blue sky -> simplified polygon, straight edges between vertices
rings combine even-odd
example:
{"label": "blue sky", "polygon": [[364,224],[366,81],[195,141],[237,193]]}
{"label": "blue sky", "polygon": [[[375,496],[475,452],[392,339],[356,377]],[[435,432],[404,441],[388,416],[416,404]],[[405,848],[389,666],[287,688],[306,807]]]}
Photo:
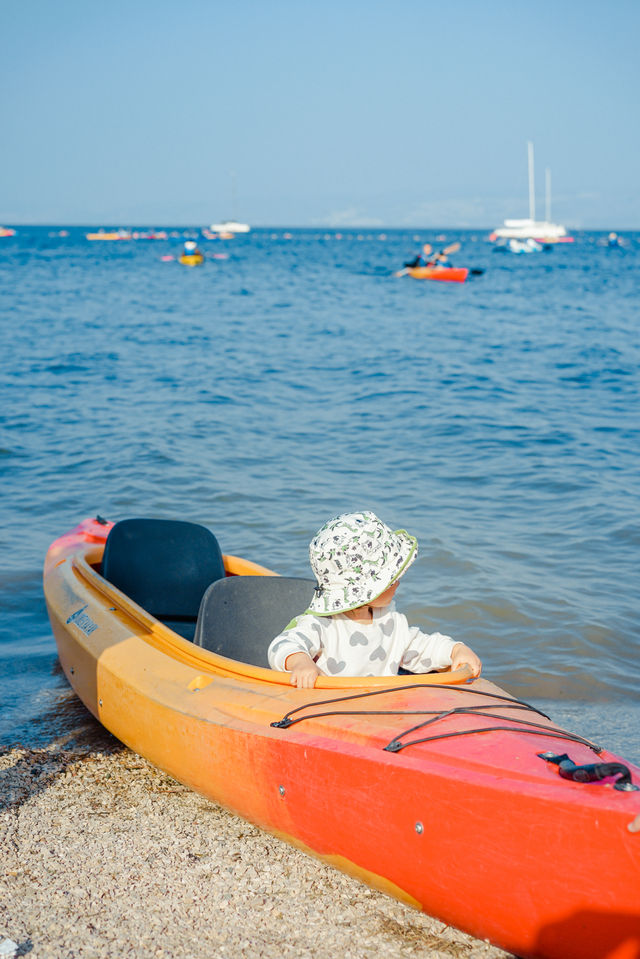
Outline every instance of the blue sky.
{"label": "blue sky", "polygon": [[0,73],[2,137],[0,156],[0,223],[74,223],[104,225],[204,224],[233,215],[254,225],[395,227],[493,227],[505,217],[528,215],[527,140],[534,141],[538,216],[544,214],[544,169],[552,169],[552,218],[574,228],[640,228],[638,177],[640,126],[638,119],[640,4],[633,0],[543,0],[449,1],[275,0],[107,0],[0,0]]}

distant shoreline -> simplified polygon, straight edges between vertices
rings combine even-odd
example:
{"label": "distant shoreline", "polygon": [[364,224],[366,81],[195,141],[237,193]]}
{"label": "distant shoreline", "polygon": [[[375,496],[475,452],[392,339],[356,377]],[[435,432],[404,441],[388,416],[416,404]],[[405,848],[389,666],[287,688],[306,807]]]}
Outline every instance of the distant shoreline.
{"label": "distant shoreline", "polygon": [[[301,225],[293,226],[286,224],[252,225],[250,234],[237,234],[233,239],[248,238],[254,232],[290,231],[295,233],[310,232],[362,233],[377,234],[382,232],[401,233],[422,233],[430,235],[434,233],[447,233],[490,234],[497,224],[492,223],[481,226],[427,226],[345,225]],[[118,221],[107,220],[83,223],[70,222],[40,223],[26,223],[0,218],[0,222],[3,226],[17,229],[56,229],[85,230],[90,231],[102,228],[106,230],[124,228],[128,230],[150,230],[154,229],[171,230],[199,230],[208,228],[206,223],[165,223],[158,221],[139,223],[126,220]],[[614,225],[603,227],[579,227],[567,222],[566,226],[572,233],[589,234],[605,234],[614,231],[622,235],[626,235],[640,232],[640,227],[618,227]]]}

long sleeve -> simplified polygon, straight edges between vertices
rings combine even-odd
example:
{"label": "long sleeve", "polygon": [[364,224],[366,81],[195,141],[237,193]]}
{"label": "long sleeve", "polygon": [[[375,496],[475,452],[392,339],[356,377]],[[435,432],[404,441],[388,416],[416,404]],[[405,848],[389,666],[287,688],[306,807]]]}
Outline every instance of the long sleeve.
{"label": "long sleeve", "polygon": [[296,652],[307,652],[325,675],[362,676],[397,675],[400,666],[418,674],[451,665],[451,653],[455,643],[451,638],[440,633],[426,634],[416,627],[410,627],[406,618],[391,606],[383,610],[375,610],[373,623],[367,624],[358,623],[341,614],[319,617],[309,614],[299,616],[271,642],[268,652],[269,665],[276,670],[284,671],[287,657]]}
{"label": "long sleeve", "polygon": [[430,634],[424,633],[416,627],[408,627],[407,643],[400,662],[400,666],[412,672],[421,673],[451,665],[451,653],[456,643],[451,637],[437,632]]}
{"label": "long sleeve", "polygon": [[312,658],[316,657],[322,648],[320,639],[321,628],[314,616],[306,614],[294,619],[284,631],[271,641],[268,651],[268,659],[270,667],[275,670],[284,671],[287,657],[298,652],[306,652]]}

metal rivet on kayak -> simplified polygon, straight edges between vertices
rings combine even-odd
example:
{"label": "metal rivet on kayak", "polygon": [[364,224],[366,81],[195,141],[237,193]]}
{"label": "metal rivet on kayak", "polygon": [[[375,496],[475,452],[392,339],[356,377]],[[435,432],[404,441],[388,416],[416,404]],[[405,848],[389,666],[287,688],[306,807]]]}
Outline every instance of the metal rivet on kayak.
{"label": "metal rivet on kayak", "polygon": [[102,699],[100,699],[99,702],[99,706],[102,707],[103,703]]}
{"label": "metal rivet on kayak", "polygon": [[70,667],[70,672],[72,675],[76,672],[75,671],[74,667]]}
{"label": "metal rivet on kayak", "polygon": [[416,822],[415,826],[415,830],[418,835],[422,834],[424,830],[423,824],[420,822]]}
{"label": "metal rivet on kayak", "polygon": [[284,797],[285,793],[285,788],[283,785],[279,785],[279,792],[280,796]]}

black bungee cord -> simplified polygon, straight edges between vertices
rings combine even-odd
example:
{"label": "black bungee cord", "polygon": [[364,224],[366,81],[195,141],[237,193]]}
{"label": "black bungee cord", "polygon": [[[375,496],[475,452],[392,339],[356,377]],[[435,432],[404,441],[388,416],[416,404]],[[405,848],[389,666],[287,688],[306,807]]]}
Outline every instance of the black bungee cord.
{"label": "black bungee cord", "polygon": [[[428,715],[433,717],[398,734],[383,749],[389,752],[398,752],[409,746],[432,741],[484,732],[501,731],[513,731],[516,727],[520,732],[555,738],[562,738],[585,745],[597,753],[601,752],[602,748],[579,736],[557,727],[550,728],[530,720],[512,717],[507,720],[517,726],[491,726],[477,727],[401,742],[404,737],[452,715],[470,715],[484,718],[499,719],[504,717],[483,710],[490,709],[518,709],[533,712],[549,720],[547,714],[523,701],[491,692],[471,689],[465,686],[442,684],[417,683],[403,686],[395,686],[302,705],[287,712],[283,718],[271,723],[272,727],[286,729],[293,725],[308,720],[333,716],[400,715]],[[307,709],[343,703],[388,693],[420,688],[446,690],[487,697],[502,703],[486,703],[475,706],[456,707],[446,710],[427,710],[417,709],[395,710],[330,710],[296,715]]]}

